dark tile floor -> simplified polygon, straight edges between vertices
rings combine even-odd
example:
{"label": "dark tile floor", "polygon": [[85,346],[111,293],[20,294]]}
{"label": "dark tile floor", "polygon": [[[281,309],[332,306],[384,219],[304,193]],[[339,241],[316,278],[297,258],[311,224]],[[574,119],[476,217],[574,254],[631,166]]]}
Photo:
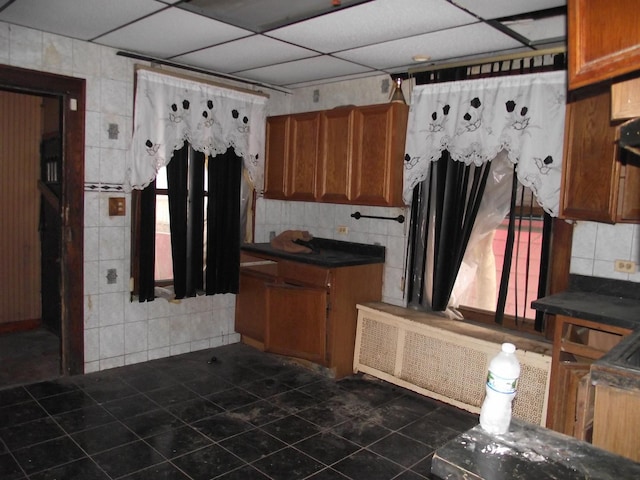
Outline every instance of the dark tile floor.
{"label": "dark tile floor", "polygon": [[64,378],[0,390],[0,478],[4,480],[91,480],[95,479],[160,480],[256,479],[293,480],[301,479],[408,480],[429,478],[431,457],[435,449],[453,437],[477,424],[476,416],[368,376],[356,375],[337,381],[276,356],[263,353],[241,344],[237,344],[71,378]]}
{"label": "dark tile floor", "polygon": [[31,383],[55,378],[60,376],[60,340],[58,336],[42,327],[34,330],[10,333],[0,335],[0,389],[13,385]]}

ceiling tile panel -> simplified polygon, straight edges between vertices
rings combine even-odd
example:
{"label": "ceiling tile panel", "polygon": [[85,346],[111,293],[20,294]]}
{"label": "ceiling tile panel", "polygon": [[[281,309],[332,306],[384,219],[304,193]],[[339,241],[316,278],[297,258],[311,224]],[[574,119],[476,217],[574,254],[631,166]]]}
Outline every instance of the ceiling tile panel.
{"label": "ceiling tile panel", "polygon": [[301,60],[249,70],[237,72],[237,75],[257,81],[279,85],[286,85],[322,79],[327,79],[366,72],[370,69],[339,59],[326,56],[322,56],[313,58]]}
{"label": "ceiling tile panel", "polygon": [[341,10],[329,15],[321,16],[292,25],[268,32],[270,36],[325,53],[329,53],[423,33],[466,24],[478,21],[472,16],[444,0],[378,0],[354,7]]}
{"label": "ceiling tile panel", "polygon": [[[0,21],[87,41],[187,67],[192,67],[268,84],[292,88],[385,73],[402,73],[429,65],[486,57],[498,54],[531,51],[533,47],[566,46],[566,0],[341,0],[336,8],[332,0],[100,0],[0,0]],[[507,35],[494,20],[502,18],[503,26],[512,30],[513,36]],[[413,56],[431,57],[426,62],[416,63]]]}
{"label": "ceiling tile panel", "polygon": [[507,27],[533,42],[541,42],[545,40],[554,40],[566,38],[566,18],[563,16],[554,16],[537,20],[521,20],[513,22],[503,22]]}
{"label": "ceiling tile panel", "polygon": [[130,22],[166,7],[165,3],[153,0],[121,0],[116,2],[101,0],[16,0],[0,12],[0,20],[47,32],[84,40],[89,40],[119,27],[124,23]]}
{"label": "ceiling tile panel", "polygon": [[487,53],[495,53],[515,48],[522,47],[521,43],[502,33],[484,24],[479,23],[446,30],[393,41],[338,53],[335,56],[351,61],[370,66],[374,69],[392,70],[404,66],[416,66],[412,56],[418,55],[429,56],[431,61]]}
{"label": "ceiling tile panel", "polygon": [[253,34],[248,31],[180,9],[171,7],[167,9],[117,30],[96,40],[99,43],[109,46],[160,58],[167,58]]}
{"label": "ceiling tile panel", "polygon": [[255,35],[219,45],[176,57],[173,60],[224,73],[261,67],[272,64],[287,62],[317,55],[317,53],[300,47],[267,37]]}
{"label": "ceiling tile panel", "polygon": [[494,19],[516,15],[558,7],[566,6],[566,0],[453,0],[454,3],[462,7],[484,19]]}

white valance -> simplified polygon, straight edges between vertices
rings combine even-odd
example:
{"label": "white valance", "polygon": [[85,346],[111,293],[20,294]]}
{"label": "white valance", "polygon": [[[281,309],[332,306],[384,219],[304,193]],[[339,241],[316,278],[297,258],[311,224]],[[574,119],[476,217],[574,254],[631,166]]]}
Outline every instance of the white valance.
{"label": "white valance", "polygon": [[443,150],[448,150],[454,160],[479,165],[495,158],[500,151],[505,150],[510,161],[517,165],[517,179],[532,190],[541,206],[552,216],[558,215],[562,166],[566,87],[566,71],[511,76],[423,85],[415,87],[412,93],[407,131],[403,194],[405,202],[410,203],[414,186],[426,178],[430,162],[439,160]]}
{"label": "white valance", "polygon": [[159,169],[169,163],[175,150],[180,149],[186,140],[196,150],[212,156],[226,152],[231,146],[242,159],[256,190],[261,190],[263,185],[264,165],[265,111],[266,97],[231,89],[223,88],[171,75],[166,75],[149,70],[138,69],[136,78],[137,82],[134,111],[134,128],[131,149],[129,184],[131,188],[142,189],[154,179]]}

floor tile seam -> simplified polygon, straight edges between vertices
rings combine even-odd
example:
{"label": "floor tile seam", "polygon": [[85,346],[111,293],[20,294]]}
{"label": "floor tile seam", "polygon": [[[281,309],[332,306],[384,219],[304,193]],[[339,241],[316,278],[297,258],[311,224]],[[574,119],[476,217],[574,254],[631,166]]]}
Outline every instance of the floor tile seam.
{"label": "floor tile seam", "polygon": [[[434,446],[419,439],[405,434],[401,430],[405,428],[404,426],[402,429],[394,430],[392,430],[392,433],[394,433],[403,437],[417,442],[427,447],[431,448],[435,448]],[[379,441],[382,440],[381,438]],[[376,443],[378,442],[373,442]]]}
{"label": "floor tile seam", "polygon": [[327,465],[306,453],[301,451],[297,449],[291,445],[287,445],[281,449],[273,452],[268,455],[255,460],[248,464],[270,479],[274,478],[266,472],[260,469],[256,464],[258,462],[265,459],[270,457],[288,448],[291,448],[295,450],[299,453],[309,458],[322,466],[320,469],[316,470],[305,478],[314,475],[328,467]]}
{"label": "floor tile seam", "polygon": [[[172,463],[179,459],[195,453],[199,451],[207,448],[211,448],[212,446],[216,446],[220,448],[240,461],[242,463],[236,468],[240,468],[247,465],[250,465],[250,463],[240,457],[222,445],[218,442],[214,442],[210,445],[206,445],[191,451],[172,458],[166,460]],[[229,472],[225,472],[225,474]],[[191,478],[188,474],[189,478]]]}
{"label": "floor tile seam", "polygon": [[22,465],[18,460],[14,454],[9,450],[4,454],[10,455],[14,462],[22,472],[24,476],[25,479],[28,479],[29,477],[26,471]]}
{"label": "floor tile seam", "polygon": [[406,466],[397,462],[391,458],[388,457],[382,454],[370,449],[371,445],[363,449],[373,454],[388,461],[389,461],[405,470],[409,469],[421,462],[433,454],[433,452],[423,456],[417,461],[410,466]]}
{"label": "floor tile seam", "polygon": [[[17,402],[6,404],[4,405],[0,404],[0,410],[7,408],[13,407],[21,404],[36,400],[24,387],[24,385],[19,385],[13,386],[13,385],[9,387],[5,390],[8,390],[16,388],[20,388],[24,390],[25,392],[29,397],[29,398]],[[0,393],[2,393],[3,389],[0,389]]]}
{"label": "floor tile seam", "polygon": [[352,443],[359,448],[349,454],[344,456],[332,463],[328,464],[323,461],[300,449],[295,446],[302,442],[297,442],[294,444],[289,445],[296,450],[308,456],[322,464],[327,468],[331,468],[335,465],[361,451],[366,450],[366,448],[359,445],[353,442],[349,442]]}
{"label": "floor tile seam", "polygon": [[[199,431],[190,425],[186,424],[185,425],[160,432],[157,433],[140,439],[166,459],[168,461],[174,458],[192,453],[203,448],[209,447],[212,445],[219,443]],[[177,430],[182,428],[189,428],[195,432],[200,435],[205,439],[211,442],[210,444],[199,447],[184,453],[170,458],[165,456],[160,450],[156,448],[150,443],[149,439],[165,434],[171,431]]]}
{"label": "floor tile seam", "polygon": [[[69,434],[67,435],[79,446],[83,449],[88,456],[105,452],[134,442],[140,440],[145,440],[140,435],[119,419],[114,417],[114,421],[105,423],[91,428]],[[92,453],[87,452],[79,443],[73,436],[91,430],[93,430],[104,427],[113,423],[118,423],[127,430],[134,435],[135,435],[136,439],[129,442],[126,442],[107,449]]]}
{"label": "floor tile seam", "polygon": [[[84,458],[89,458],[85,451],[76,443],[76,445],[82,453],[83,455],[69,460],[62,463],[58,464],[29,473],[26,477],[29,478],[33,475],[40,474],[40,473],[59,468],[80,460]],[[18,462],[18,463],[22,469],[22,465]],[[27,472],[26,471],[23,467],[23,471]],[[69,439],[72,441],[74,439]]]}
{"label": "floor tile seam", "polygon": [[[75,387],[65,391],[61,391],[56,393],[44,395],[39,397],[35,395],[26,387],[32,386],[32,387],[41,383],[52,382],[49,380],[44,380],[46,381],[26,384],[22,387],[37,401],[42,400],[48,398],[54,397],[60,395],[68,394],[81,389],[77,384],[69,380],[69,384]],[[60,377],[60,379],[69,378],[71,377]]]}
{"label": "floor tile seam", "polygon": [[[33,422],[47,418],[49,418],[64,434],[54,437],[32,444],[26,445],[14,450],[20,450],[34,445],[38,445],[44,442],[60,438],[64,436],[69,436],[69,434],[57,421],[54,416],[45,410],[46,415],[43,417],[41,417],[17,424],[11,425],[5,428],[11,428],[21,426],[31,422]],[[8,451],[10,450],[5,440],[0,437],[0,441],[3,441]]]}
{"label": "floor tile seam", "polygon": [[[56,418],[56,416],[61,415],[71,414],[71,413],[84,409],[79,409],[54,415],[49,415],[59,428],[60,428],[69,436],[73,434],[88,430],[92,428],[95,428],[104,424],[93,426],[95,427],[86,428],[82,430],[78,430],[73,432],[71,432],[64,427]],[[105,413],[109,415],[114,421],[119,420],[110,412],[100,405],[97,405],[103,409]],[[110,422],[104,422],[107,423],[112,423]]]}
{"label": "floor tile seam", "polygon": [[54,437],[48,438],[44,440],[38,442],[32,443],[16,448],[9,448],[5,441],[5,444],[7,451],[16,452],[18,452],[27,448],[38,446],[42,444],[50,441],[59,439],[69,435],[65,432],[62,433],[62,434]]}
{"label": "floor tile seam", "polygon": [[[278,448],[267,455],[263,455],[258,458],[254,460],[249,461],[244,459],[229,449],[224,446],[221,442],[217,442],[217,445],[226,451],[242,461],[244,465],[241,466],[249,465],[253,466],[253,463],[261,460],[281,451],[291,447],[291,445],[281,440],[276,437],[274,437],[277,441],[278,440],[284,444],[281,448]],[[262,432],[267,434],[269,432]],[[273,437],[274,436],[269,434],[269,435]]]}

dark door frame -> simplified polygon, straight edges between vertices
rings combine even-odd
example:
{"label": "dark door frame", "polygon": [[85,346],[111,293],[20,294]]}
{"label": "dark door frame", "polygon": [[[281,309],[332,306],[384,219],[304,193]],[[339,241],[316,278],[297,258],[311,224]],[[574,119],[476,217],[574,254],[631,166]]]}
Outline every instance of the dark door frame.
{"label": "dark door frame", "polygon": [[62,305],[61,319],[62,375],[70,375],[84,373],[84,357],[83,240],[84,218],[84,150],[85,128],[85,80],[71,77],[4,65],[0,65],[0,89],[23,93],[58,96],[61,100],[63,151],[61,210],[61,301]]}

